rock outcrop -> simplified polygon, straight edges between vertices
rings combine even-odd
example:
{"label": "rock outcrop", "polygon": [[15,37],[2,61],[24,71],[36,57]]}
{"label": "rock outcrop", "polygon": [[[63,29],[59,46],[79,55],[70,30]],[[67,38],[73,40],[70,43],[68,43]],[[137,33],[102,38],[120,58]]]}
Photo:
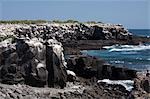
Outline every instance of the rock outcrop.
{"label": "rock outcrop", "polygon": [[136,78],[136,70],[132,70],[127,68],[111,66],[111,65],[106,63],[102,60],[91,56],[81,55],[72,55],[68,56],[67,60],[66,60],[68,64],[67,65],[68,69],[74,71],[77,75],[81,77],[88,78],[96,77],[98,79],[104,79],[121,80],[127,80]]}
{"label": "rock outcrop", "polygon": [[0,37],[3,36],[14,35],[22,37],[22,36],[25,37],[32,38],[39,37],[44,39],[51,38],[55,38],[59,41],[63,42],[77,40],[105,40],[109,39],[120,40],[129,40],[132,35],[125,29],[124,29],[122,25],[105,24],[103,23],[90,24],[82,23],[84,24],[78,23],[66,23],[62,24],[54,23],[50,23],[48,24],[41,24],[37,25],[29,24],[31,25],[21,24],[1,24],[0,27]]}
{"label": "rock outcrop", "polygon": [[145,76],[145,73],[138,73],[137,76],[138,77],[134,79],[134,87],[130,95],[130,98],[145,99],[149,99],[150,97],[150,76],[148,72]]}
{"label": "rock outcrop", "polygon": [[[49,87],[55,87],[57,86],[63,88],[65,85],[67,79],[66,68],[66,64],[64,58],[62,44],[53,39],[50,39],[46,41],[41,40],[43,39],[34,38],[30,39],[22,38],[17,38],[16,41],[16,43],[6,43],[6,45],[2,44],[4,46],[0,46],[1,51],[0,52],[1,59],[0,60],[0,64],[1,70],[0,68],[1,78],[1,82],[4,83],[10,84],[25,83],[32,86],[36,86],[41,87],[48,84]],[[3,43],[6,41],[2,42]]]}
{"label": "rock outcrop", "polygon": [[126,30],[123,27],[115,25],[109,26],[106,25],[102,26],[101,25],[101,24],[92,25],[80,24],[64,24],[60,25],[56,24],[49,24],[47,25],[36,26],[32,26],[20,28],[19,27],[16,31],[16,33],[19,33],[19,35],[23,35],[30,38],[34,36],[41,36],[43,38],[49,37],[50,38],[55,38],[59,41],[64,42],[64,41],[81,40],[102,40],[109,39],[128,40],[130,38],[131,34]]}
{"label": "rock outcrop", "polygon": [[[0,55],[1,57],[0,62],[1,82],[4,83],[10,84],[25,83],[32,86],[38,86],[40,87],[46,85],[50,87],[57,87],[57,85],[63,88],[65,84],[67,77],[66,67],[66,63],[64,58],[62,44],[59,42],[71,42],[81,40],[105,40],[109,39],[120,40],[129,40],[130,33],[121,26],[117,25],[99,24],[93,24],[69,23],[63,24],[51,23],[48,24],[38,24],[40,25],[32,24],[28,25],[18,24],[13,25],[11,24],[1,24],[0,35],[9,38],[9,35],[13,35],[13,38],[8,39],[0,43]],[[109,66],[103,66],[101,62],[97,59],[89,57],[73,57],[77,59],[75,59],[75,64],[69,63],[74,60],[68,61],[68,69],[73,71],[80,76],[89,78],[93,77],[97,77],[98,79],[103,78],[113,78],[117,76],[111,76],[114,74],[110,74],[111,77],[108,74],[112,72],[125,71],[117,68],[110,67],[110,72],[109,70]],[[3,35],[6,31],[10,33],[8,35]],[[107,74],[102,73],[106,68]],[[122,75],[117,77],[120,78],[127,74]]]}
{"label": "rock outcrop", "polygon": [[[2,40],[7,39],[4,41],[0,42],[0,82],[6,84],[19,84],[17,85],[9,86],[9,88],[0,83],[0,98],[36,98],[56,98],[60,99],[64,98],[68,99],[73,98],[89,98],[94,99],[100,97],[104,99],[113,98],[123,99],[128,98],[133,98],[137,97],[136,93],[140,94],[138,97],[142,97],[143,93],[147,95],[149,92],[149,77],[144,78],[135,80],[134,90],[130,93],[126,88],[121,85],[116,85],[104,83],[97,83],[97,79],[126,80],[132,79],[136,78],[136,71],[121,67],[116,67],[106,63],[102,60],[95,57],[80,55],[65,56],[66,58],[66,62],[63,53],[63,47],[72,49],[68,51],[78,54],[75,50],[85,49],[89,48],[96,48],[100,49],[99,46],[103,46],[104,41],[106,45],[118,43],[120,44],[132,41],[132,35],[121,25],[116,25],[100,23],[93,24],[69,23],[64,24],[52,23],[47,23],[45,24],[32,24],[28,25],[18,24],[0,24],[0,40],[2,36]],[[41,88],[34,88],[37,87],[43,87],[45,86],[57,88],[63,88],[65,89]],[[73,86],[69,87],[71,84],[72,82]],[[142,94],[138,92],[141,90]],[[26,83],[28,85],[22,85]]]}

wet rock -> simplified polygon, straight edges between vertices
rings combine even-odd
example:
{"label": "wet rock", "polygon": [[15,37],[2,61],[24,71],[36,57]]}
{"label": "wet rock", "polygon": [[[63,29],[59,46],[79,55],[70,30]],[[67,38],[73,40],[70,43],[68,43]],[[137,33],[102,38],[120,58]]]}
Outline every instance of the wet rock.
{"label": "wet rock", "polygon": [[89,78],[96,77],[98,79],[106,79],[123,80],[127,80],[136,78],[136,72],[137,71],[126,68],[122,67],[116,67],[106,63],[102,60],[94,57],[83,55],[71,55],[67,60],[67,65],[68,69],[74,71],[77,75],[78,76],[84,77],[85,78]]}
{"label": "wet rock", "polygon": [[122,67],[118,67],[112,66],[111,65],[106,63],[102,60],[91,56],[81,55],[72,55],[69,57],[68,55],[67,63],[68,63],[67,65],[68,69],[74,71],[77,75],[78,76],[84,77],[85,78],[89,78],[96,77],[98,79],[108,79],[121,80],[125,80],[134,79],[136,76],[136,72],[135,70],[131,70],[127,68]]}
{"label": "wet rock", "polygon": [[84,78],[89,78],[97,76],[97,67],[98,63],[97,65],[97,59],[95,58],[93,58],[89,56],[90,57],[82,55],[78,55],[76,56],[70,56],[67,60],[68,65],[67,63],[67,65],[68,69],[74,71],[75,72],[77,76],[86,77]]}
{"label": "wet rock", "polygon": [[131,80],[135,78],[136,78],[136,73],[137,71],[136,70],[132,70],[127,68],[121,67],[116,67],[109,64],[103,64],[100,68],[99,66],[98,73],[99,76],[97,77],[100,79],[105,79],[120,80]]}

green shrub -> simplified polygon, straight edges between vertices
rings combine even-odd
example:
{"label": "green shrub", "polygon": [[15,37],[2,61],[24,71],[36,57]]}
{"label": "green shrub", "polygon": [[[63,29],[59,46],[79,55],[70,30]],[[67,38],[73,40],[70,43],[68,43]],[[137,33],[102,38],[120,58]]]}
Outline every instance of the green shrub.
{"label": "green shrub", "polygon": [[[58,23],[83,23],[75,20],[70,19],[68,20],[63,21],[59,20],[48,21],[46,20],[0,20],[0,24],[32,24],[45,23],[49,22]],[[103,23],[101,22],[92,21],[88,21],[84,23],[94,24],[99,23]]]}
{"label": "green shrub", "polygon": [[65,23],[80,23],[78,21],[74,20],[69,20],[65,21]]}
{"label": "green shrub", "polygon": [[71,20],[62,21],[60,20],[54,20],[51,22],[56,23],[81,23],[79,21],[73,20],[69,19]]}
{"label": "green shrub", "polygon": [[98,22],[94,21],[88,21],[85,23],[92,24],[96,24]]}

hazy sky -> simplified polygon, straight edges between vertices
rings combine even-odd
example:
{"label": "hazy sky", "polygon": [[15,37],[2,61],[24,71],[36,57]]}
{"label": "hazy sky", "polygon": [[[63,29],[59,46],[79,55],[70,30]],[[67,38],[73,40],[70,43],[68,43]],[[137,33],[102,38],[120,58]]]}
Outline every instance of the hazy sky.
{"label": "hazy sky", "polygon": [[72,19],[84,22],[85,21],[100,21],[110,23],[120,23],[124,25],[125,27],[130,28],[150,28],[150,0],[0,0],[0,19],[3,20],[9,20],[38,19],[54,20],[55,19],[63,20]]}

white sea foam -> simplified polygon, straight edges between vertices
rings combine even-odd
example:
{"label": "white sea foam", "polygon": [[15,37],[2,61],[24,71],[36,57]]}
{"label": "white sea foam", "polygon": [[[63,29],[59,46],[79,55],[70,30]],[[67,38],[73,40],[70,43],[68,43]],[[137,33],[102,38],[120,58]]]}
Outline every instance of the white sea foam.
{"label": "white sea foam", "polygon": [[121,64],[119,63],[123,64],[124,62],[125,61],[121,61],[117,60],[118,61],[109,61],[112,63]]}
{"label": "white sea foam", "polygon": [[146,59],[149,60],[150,60],[150,58]]}
{"label": "white sea foam", "polygon": [[139,52],[133,51],[122,51],[121,54],[137,54]]}
{"label": "white sea foam", "polygon": [[125,87],[127,89],[125,90],[131,91],[133,87],[134,81],[130,80],[114,80],[105,79],[101,80],[98,80],[98,83],[103,82],[107,83],[108,84],[112,84],[121,85]]}
{"label": "white sea foam", "polygon": [[116,51],[116,52],[121,51],[136,51],[145,50],[149,50],[150,49],[150,45],[115,45],[111,46],[105,46],[102,48],[108,49],[110,53],[111,52]]}
{"label": "white sea foam", "polygon": [[120,46],[117,44],[115,45],[109,46],[105,46],[102,48],[107,49],[111,49],[117,47],[115,46]]}

